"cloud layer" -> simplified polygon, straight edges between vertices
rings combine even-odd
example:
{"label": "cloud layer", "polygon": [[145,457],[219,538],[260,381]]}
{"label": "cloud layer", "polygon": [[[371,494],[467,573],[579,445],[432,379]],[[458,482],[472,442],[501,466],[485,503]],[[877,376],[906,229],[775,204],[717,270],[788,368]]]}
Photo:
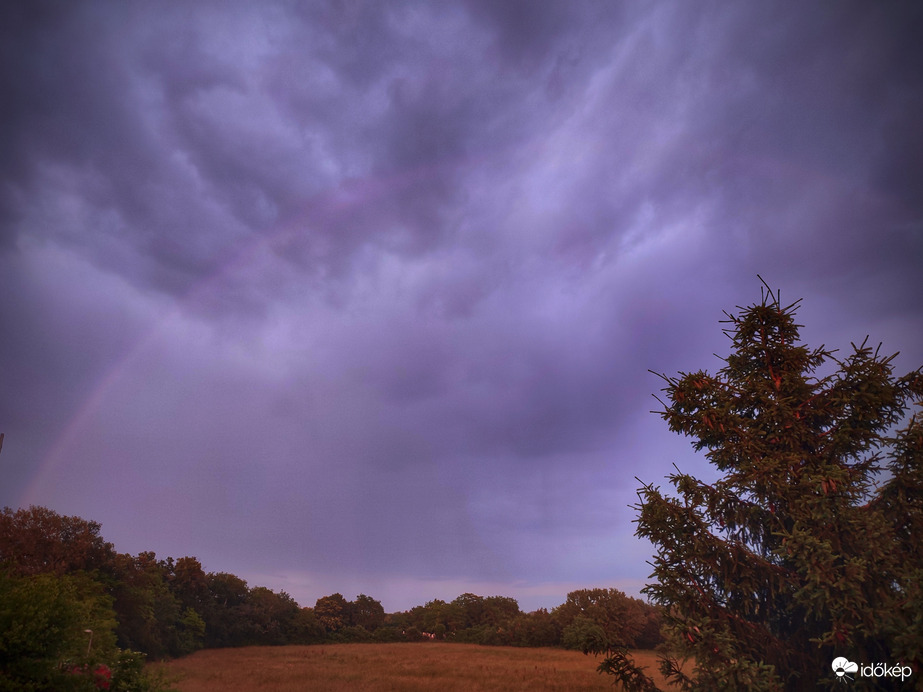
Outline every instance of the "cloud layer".
{"label": "cloud layer", "polygon": [[703,464],[648,411],[658,383],[646,370],[714,369],[727,347],[718,325],[722,310],[759,299],[757,272],[793,299],[802,296],[806,338],[840,348],[871,333],[906,371],[923,364],[919,278],[923,264],[923,64],[923,14],[918,8],[845,3],[810,6],[628,5],[471,1],[436,6],[417,3],[316,3],[8,4],[0,14],[0,211],[0,427],[5,433],[0,504],[36,503],[103,522],[103,534],[122,551],[198,556],[206,566],[291,592],[304,606],[333,591],[370,593],[392,611],[479,587],[518,597],[525,608],[560,603],[570,588],[615,585],[634,593],[647,576],[649,548],[632,537],[635,476],[657,482],[674,461],[704,472]]}

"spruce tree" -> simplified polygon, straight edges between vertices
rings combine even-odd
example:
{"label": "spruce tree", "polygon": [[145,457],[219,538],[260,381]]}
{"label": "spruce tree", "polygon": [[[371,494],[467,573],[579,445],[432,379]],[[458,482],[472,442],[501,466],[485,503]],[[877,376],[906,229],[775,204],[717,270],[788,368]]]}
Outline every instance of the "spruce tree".
{"label": "spruce tree", "polygon": [[[655,544],[653,583],[643,590],[663,610],[668,647],[660,660],[661,673],[683,690],[791,690],[831,688],[851,677],[857,689],[911,689],[920,682],[923,651],[923,418],[909,409],[923,398],[921,369],[899,378],[892,373],[892,359],[863,342],[842,359],[822,346],[812,349],[801,343],[795,316],[800,300],[787,306],[767,287],[759,303],[725,314],[732,350],[715,376],[702,371],[665,377],[663,417],[672,431],[688,436],[721,475],[711,484],[678,470],[667,478],[676,490],[671,497],[649,483],[639,489],[637,534]],[[915,673],[907,680],[865,679],[852,670],[838,678],[830,663],[841,656],[853,662],[911,665]],[[614,652],[599,668],[618,677],[627,690],[656,690],[655,684],[624,650]]]}

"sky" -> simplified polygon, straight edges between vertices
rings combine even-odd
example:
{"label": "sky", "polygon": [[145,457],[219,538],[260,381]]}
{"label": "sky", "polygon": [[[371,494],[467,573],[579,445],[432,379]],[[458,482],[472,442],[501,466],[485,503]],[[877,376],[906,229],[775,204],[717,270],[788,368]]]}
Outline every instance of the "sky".
{"label": "sky", "polygon": [[898,375],[923,365],[923,10],[919,3],[514,2],[30,2],[0,4],[0,433],[0,506],[40,505],[95,521],[119,552],[198,557],[204,567],[291,594],[303,607],[328,594],[370,595],[391,612],[468,592],[515,597],[524,610],[555,606],[576,588],[612,587],[637,596],[650,575],[651,545],[634,537],[636,491],[642,482],[663,486],[674,465],[706,479],[709,464],[654,413],[660,373],[719,369],[730,344],[721,331],[722,311],[760,301],[760,275],[788,302],[801,298],[804,341],[843,350],[866,337],[893,353]]}

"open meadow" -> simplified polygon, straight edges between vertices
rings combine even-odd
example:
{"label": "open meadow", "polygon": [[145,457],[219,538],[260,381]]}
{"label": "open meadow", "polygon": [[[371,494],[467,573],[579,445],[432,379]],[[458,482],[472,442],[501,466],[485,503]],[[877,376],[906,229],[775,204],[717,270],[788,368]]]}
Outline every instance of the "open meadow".
{"label": "open meadow", "polygon": [[[599,674],[595,669],[599,659],[569,650],[544,648],[495,647],[435,642],[429,643],[341,644],[304,646],[256,647],[204,650],[183,658],[155,665],[166,673],[173,687],[181,692],[250,692],[257,689],[290,692],[305,690],[323,690],[329,692],[411,692],[437,689],[443,692],[542,690],[569,692],[616,689],[611,677]],[[636,661],[649,667],[648,673],[656,669],[655,653],[636,652]]]}

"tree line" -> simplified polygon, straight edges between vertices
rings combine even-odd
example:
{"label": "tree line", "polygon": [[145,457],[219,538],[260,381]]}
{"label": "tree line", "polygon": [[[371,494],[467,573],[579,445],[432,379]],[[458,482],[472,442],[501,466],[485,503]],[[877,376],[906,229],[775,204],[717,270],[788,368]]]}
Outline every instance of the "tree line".
{"label": "tree line", "polygon": [[[652,648],[659,643],[660,613],[655,607],[610,588],[573,591],[559,608],[523,612],[514,598],[466,593],[451,601],[433,600],[404,612],[386,613],[378,600],[361,593],[351,602],[338,593],[318,598],[313,607],[301,607],[289,594],[258,586],[250,587],[245,580],[226,572],[207,572],[195,557],[159,559],[153,551],[132,555],[120,553],[101,536],[101,524],[74,516],[63,516],[46,507],[33,506],[26,509],[3,508],[0,521],[0,689],[66,689],[93,680],[92,672],[102,665],[110,674],[107,689],[139,689],[140,661],[149,658],[180,657],[202,648],[335,642],[448,640],[471,643],[522,646],[559,646],[589,651],[607,650],[612,647]],[[83,677],[71,674],[76,670],[87,672]]]}
{"label": "tree line", "polygon": [[559,647],[596,652],[599,644],[604,643],[599,652],[618,646],[633,648],[655,648],[660,642],[660,613],[656,608],[640,600],[628,596],[616,589],[582,589],[569,593],[564,603],[550,611],[544,608],[524,613],[514,598],[500,596],[482,596],[467,592],[450,601],[435,599],[406,611],[386,614],[376,601],[362,594],[352,603],[338,593],[318,599],[313,612],[328,641],[407,641],[442,640],[476,644],[533,647]]}

